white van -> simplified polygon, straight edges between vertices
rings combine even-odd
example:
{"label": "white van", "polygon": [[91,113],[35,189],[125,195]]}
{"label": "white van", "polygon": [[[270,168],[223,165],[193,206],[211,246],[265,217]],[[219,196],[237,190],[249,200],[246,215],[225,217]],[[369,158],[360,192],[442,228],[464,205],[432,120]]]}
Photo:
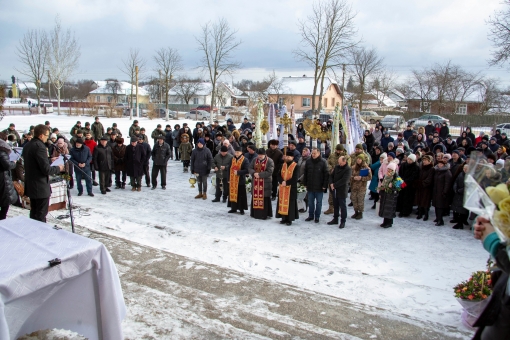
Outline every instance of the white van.
{"label": "white van", "polygon": [[[52,113],[54,112],[53,105],[52,103],[40,103],[39,105],[40,109],[40,113],[46,114],[47,113]],[[37,105],[32,105],[34,106],[30,107],[30,112],[31,114],[35,114],[39,113],[39,110]]]}

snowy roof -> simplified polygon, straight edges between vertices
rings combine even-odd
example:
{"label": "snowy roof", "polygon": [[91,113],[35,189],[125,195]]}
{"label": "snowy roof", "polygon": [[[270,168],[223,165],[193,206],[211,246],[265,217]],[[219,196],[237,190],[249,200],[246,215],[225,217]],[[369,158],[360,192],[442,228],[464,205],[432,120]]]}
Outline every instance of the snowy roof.
{"label": "snowy roof", "polygon": [[377,97],[377,102],[382,102],[382,105],[383,103],[385,107],[396,107],[397,105],[393,100],[386,95],[385,95],[381,92],[375,91],[373,90],[369,93],[372,94],[376,99]]}
{"label": "snowy roof", "polygon": [[[297,95],[312,95],[314,86],[314,77],[294,77],[290,76],[281,78],[282,86],[282,92],[285,93]],[[330,85],[334,85],[338,93],[341,92],[337,82],[333,80],[329,77],[324,77],[324,90],[328,89]],[[268,88],[268,94],[277,94],[272,88]]]}
{"label": "snowy roof", "polygon": [[34,90],[38,88],[37,87],[35,83],[31,82],[21,82],[17,84],[19,90],[34,89]]}
{"label": "snowy roof", "polygon": [[406,99],[404,94],[399,91],[395,89],[391,89],[390,91],[389,89],[389,93],[390,93],[398,97],[402,100],[405,100]]}
{"label": "snowy roof", "polygon": [[[95,82],[98,86],[98,88],[90,92],[90,94],[112,94],[113,92],[113,88],[107,86],[109,82],[105,81],[95,81]],[[125,82],[117,82],[120,86],[120,91],[117,92],[125,94],[130,96],[131,92],[131,83]],[[139,95],[143,96],[147,96],[149,94],[148,93],[143,87],[139,87],[138,92]],[[133,93],[136,93],[136,86],[133,86]]]}

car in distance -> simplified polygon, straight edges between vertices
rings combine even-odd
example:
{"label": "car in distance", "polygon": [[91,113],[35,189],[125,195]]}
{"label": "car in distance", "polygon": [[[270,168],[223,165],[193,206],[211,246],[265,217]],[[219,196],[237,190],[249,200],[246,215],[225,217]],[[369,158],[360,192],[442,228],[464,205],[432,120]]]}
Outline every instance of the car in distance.
{"label": "car in distance", "polygon": [[400,115],[386,115],[380,122],[385,129],[397,131],[401,131],[406,129],[407,125],[404,116]]}
{"label": "car in distance", "polygon": [[[499,129],[501,133],[507,133],[505,134],[510,135],[510,123],[504,123],[496,125],[496,130]],[[496,131],[492,132],[495,133],[495,132]]]}
{"label": "car in distance", "polygon": [[222,108],[221,109],[221,114],[222,116],[226,116],[228,114],[233,111],[236,111],[236,108],[232,106],[226,106]]}
{"label": "car in distance", "polygon": [[[167,109],[161,108],[156,108],[158,109],[154,109],[154,111],[156,115],[156,117],[161,118],[166,118],[166,113]],[[170,119],[176,119],[177,115],[177,112],[173,111],[168,109],[169,120]]]}
{"label": "car in distance", "polygon": [[202,120],[211,118],[210,117],[210,113],[206,111],[193,109],[194,110],[191,110],[185,114],[185,119],[198,120]]}
{"label": "car in distance", "polygon": [[380,116],[374,111],[361,111],[360,114],[361,118],[362,118],[367,122],[371,124],[375,124],[377,120],[380,120],[384,118],[384,116]]}
{"label": "car in distance", "polygon": [[430,114],[426,114],[417,118],[408,120],[407,124],[413,126],[417,127],[424,126],[428,125],[428,121],[432,121],[433,125],[437,123],[441,124],[444,122],[446,122],[448,126],[450,125],[450,121],[442,116]]}

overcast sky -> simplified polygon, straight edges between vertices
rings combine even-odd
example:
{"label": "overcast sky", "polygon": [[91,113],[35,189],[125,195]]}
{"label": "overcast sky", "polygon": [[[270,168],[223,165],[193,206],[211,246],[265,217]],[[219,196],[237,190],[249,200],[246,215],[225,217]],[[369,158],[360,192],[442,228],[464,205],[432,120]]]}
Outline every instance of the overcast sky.
{"label": "overcast sky", "polygon": [[[238,31],[237,36],[243,42],[236,53],[237,59],[242,62],[243,68],[233,76],[234,82],[243,79],[261,80],[274,69],[280,76],[312,74],[305,64],[296,60],[291,52],[300,42],[296,22],[307,17],[313,1],[303,0],[213,0],[44,0],[22,0],[14,1],[0,0],[0,43],[0,80],[10,81],[11,74],[26,79],[14,69],[21,67],[14,52],[19,41],[29,29],[52,29],[56,15],[60,14],[63,27],[73,29],[81,47],[79,67],[73,75],[74,79],[103,80],[107,78],[127,79],[118,69],[130,48],[139,48],[147,63],[145,77],[155,76],[153,59],[154,51],[162,47],[177,48],[184,62],[184,74],[196,76],[200,57],[194,37],[199,35],[201,25],[210,20],[214,21],[223,16]],[[374,46],[385,59],[385,64],[404,80],[411,70],[450,60],[466,69],[501,79],[504,86],[510,86],[510,70],[487,67],[491,46],[487,38],[488,26],[484,23],[496,9],[501,8],[501,0],[352,0],[352,7],[357,14],[355,22],[365,46]]]}

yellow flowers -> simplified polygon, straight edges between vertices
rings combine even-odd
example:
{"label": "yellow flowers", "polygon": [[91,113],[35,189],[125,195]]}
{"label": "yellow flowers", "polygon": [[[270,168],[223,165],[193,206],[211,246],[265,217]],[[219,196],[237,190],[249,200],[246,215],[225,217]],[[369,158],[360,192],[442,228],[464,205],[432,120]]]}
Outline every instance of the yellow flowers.
{"label": "yellow flowers", "polygon": [[[499,204],[500,202],[506,198],[509,198],[510,194],[510,193],[506,184],[502,183],[501,183],[496,186],[497,187],[490,186],[486,188],[486,191],[488,195],[495,204]],[[510,201],[509,204],[510,206]]]}
{"label": "yellow flowers", "polygon": [[494,226],[500,230],[507,238],[510,238],[510,193],[507,184],[501,183],[494,187],[490,186],[486,188],[486,192],[492,201],[497,205],[499,209],[494,212],[493,218]]}

